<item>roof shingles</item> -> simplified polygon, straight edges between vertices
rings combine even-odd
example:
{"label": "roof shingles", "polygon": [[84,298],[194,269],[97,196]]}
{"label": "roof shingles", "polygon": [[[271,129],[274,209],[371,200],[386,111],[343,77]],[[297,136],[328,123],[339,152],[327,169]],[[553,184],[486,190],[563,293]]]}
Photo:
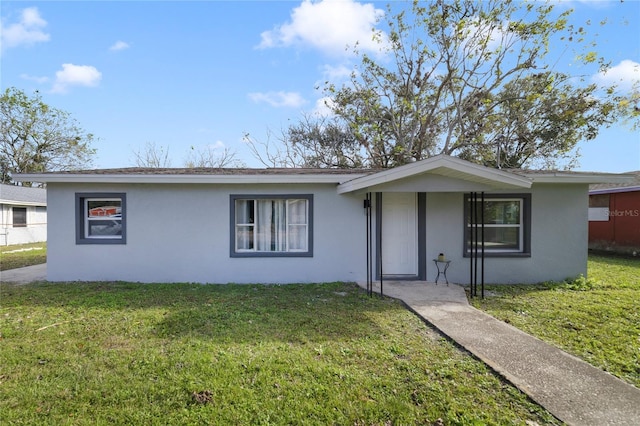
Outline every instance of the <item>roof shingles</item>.
{"label": "roof shingles", "polygon": [[362,174],[373,173],[376,169],[348,169],[326,168],[146,168],[133,167],[129,168],[120,168],[51,172],[42,174],[61,174],[82,175],[86,174],[97,175],[225,175],[229,176],[236,175],[331,175]]}
{"label": "roof shingles", "polygon": [[20,203],[21,202],[32,204],[46,205],[46,190],[42,188],[35,188],[11,185],[0,184],[0,202],[7,201]]}

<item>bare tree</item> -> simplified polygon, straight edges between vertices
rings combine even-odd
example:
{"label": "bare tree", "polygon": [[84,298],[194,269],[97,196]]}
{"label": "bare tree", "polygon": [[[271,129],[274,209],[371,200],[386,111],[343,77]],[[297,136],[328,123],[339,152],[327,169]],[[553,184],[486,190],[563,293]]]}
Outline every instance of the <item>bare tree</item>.
{"label": "bare tree", "polygon": [[266,141],[260,141],[252,137],[249,133],[245,133],[243,139],[249,148],[253,156],[266,167],[273,168],[297,168],[304,167],[305,163],[305,158],[296,153],[294,147],[287,143],[281,143],[287,139],[282,137],[275,143],[271,143],[273,134],[268,128]]}
{"label": "bare tree", "polygon": [[171,160],[169,156],[169,147],[158,145],[154,142],[146,142],[144,148],[133,152],[134,156],[134,164],[136,167],[153,168],[164,168],[171,167]]}
{"label": "bare tree", "polygon": [[185,162],[185,167],[192,168],[234,168],[245,167],[245,164],[237,158],[237,153],[229,148],[207,145],[206,147],[197,149],[192,145],[186,161]]}

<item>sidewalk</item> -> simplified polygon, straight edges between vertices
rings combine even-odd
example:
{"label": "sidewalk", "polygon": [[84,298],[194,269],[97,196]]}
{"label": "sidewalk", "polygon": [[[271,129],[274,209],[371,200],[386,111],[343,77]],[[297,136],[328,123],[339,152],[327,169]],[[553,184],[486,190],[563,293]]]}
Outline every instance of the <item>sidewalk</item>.
{"label": "sidewalk", "polygon": [[[571,425],[589,426],[616,425],[640,425],[640,390],[589,364],[482,312],[469,305],[463,287],[453,284],[449,286],[434,283],[389,281],[383,283],[384,295],[404,300],[408,307],[488,365],[562,421]],[[379,283],[374,282],[374,290],[379,292]],[[359,285],[366,288],[365,283]]]}
{"label": "sidewalk", "polygon": [[34,281],[42,281],[46,280],[46,263],[20,268],[0,271],[0,282],[3,283],[8,282],[21,284],[25,284]]}

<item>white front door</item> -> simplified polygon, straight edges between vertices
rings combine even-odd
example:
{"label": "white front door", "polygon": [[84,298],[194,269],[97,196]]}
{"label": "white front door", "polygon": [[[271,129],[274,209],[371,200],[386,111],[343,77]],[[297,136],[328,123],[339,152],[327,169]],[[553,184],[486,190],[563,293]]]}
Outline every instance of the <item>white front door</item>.
{"label": "white front door", "polygon": [[382,269],[383,275],[418,275],[417,258],[417,202],[415,193],[382,193],[382,209],[381,213],[382,219],[381,243],[382,247]]}

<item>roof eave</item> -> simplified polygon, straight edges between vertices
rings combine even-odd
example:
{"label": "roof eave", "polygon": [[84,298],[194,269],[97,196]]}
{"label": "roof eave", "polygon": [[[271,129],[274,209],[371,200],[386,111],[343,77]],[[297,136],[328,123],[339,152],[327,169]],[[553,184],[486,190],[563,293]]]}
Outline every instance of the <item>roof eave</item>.
{"label": "roof eave", "polygon": [[530,188],[532,182],[530,178],[497,169],[492,169],[452,157],[446,156],[437,156],[420,162],[412,163],[382,172],[355,178],[339,185],[337,190],[340,194],[359,191],[368,188],[431,172],[441,174],[438,169],[451,170],[465,174],[474,179],[468,179],[475,182],[478,177],[485,183],[500,188]]}
{"label": "roof eave", "polygon": [[50,183],[107,183],[112,184],[141,183],[166,184],[308,184],[315,183],[338,184],[363,175],[345,174],[333,174],[329,175],[319,174],[303,174],[269,175],[257,174],[235,175],[174,175],[162,174],[158,175],[142,174],[138,175],[126,174],[53,174],[21,174],[13,176],[14,180],[19,181]]}
{"label": "roof eave", "polygon": [[531,178],[534,183],[560,183],[583,184],[624,184],[632,182],[635,176],[631,174],[623,174],[595,173],[579,174],[575,175],[559,173],[554,172],[541,174],[537,173],[528,174],[524,171],[523,175]]}
{"label": "roof eave", "polygon": [[6,200],[0,199],[0,204],[16,206],[37,206],[35,207],[43,206],[47,207],[47,203],[45,202],[22,201],[18,200]]}
{"label": "roof eave", "polygon": [[621,187],[615,187],[598,189],[590,190],[588,194],[595,195],[599,194],[616,193],[633,192],[640,191],[640,186],[619,186]]}

